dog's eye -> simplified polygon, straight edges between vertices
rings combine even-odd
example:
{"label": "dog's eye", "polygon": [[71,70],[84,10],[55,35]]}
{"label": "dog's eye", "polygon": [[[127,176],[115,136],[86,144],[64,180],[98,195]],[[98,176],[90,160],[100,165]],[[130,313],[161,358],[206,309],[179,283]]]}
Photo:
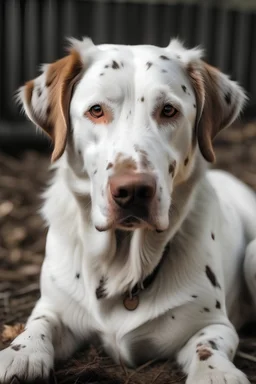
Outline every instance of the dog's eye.
{"label": "dog's eye", "polygon": [[170,104],[165,104],[163,108],[161,114],[163,115],[161,116],[168,117],[173,117],[178,111]]}
{"label": "dog's eye", "polygon": [[95,118],[99,118],[103,116],[104,114],[102,107],[99,105],[95,105],[91,107],[89,111],[91,115]]}

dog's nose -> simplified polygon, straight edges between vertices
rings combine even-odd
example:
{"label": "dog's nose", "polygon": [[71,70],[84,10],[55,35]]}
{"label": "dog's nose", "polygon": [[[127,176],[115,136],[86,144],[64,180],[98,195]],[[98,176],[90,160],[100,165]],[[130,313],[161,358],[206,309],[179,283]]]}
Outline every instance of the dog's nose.
{"label": "dog's nose", "polygon": [[156,192],[156,183],[155,179],[152,175],[140,173],[141,174],[127,174],[112,176],[109,182],[111,195],[113,200],[121,207],[128,207],[133,204],[143,203],[143,204],[151,202]]}

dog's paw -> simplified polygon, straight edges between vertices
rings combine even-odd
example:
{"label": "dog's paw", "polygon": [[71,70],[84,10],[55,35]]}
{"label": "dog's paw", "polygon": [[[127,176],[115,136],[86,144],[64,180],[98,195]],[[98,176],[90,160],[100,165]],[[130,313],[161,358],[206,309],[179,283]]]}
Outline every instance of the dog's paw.
{"label": "dog's paw", "polygon": [[36,350],[32,351],[24,345],[20,344],[15,344],[11,346],[0,352],[0,383],[5,384],[13,382],[15,383],[21,381],[32,382],[36,380],[37,383],[41,379],[48,379],[52,376],[53,362],[53,350],[51,354],[48,350]]}
{"label": "dog's paw", "polygon": [[198,371],[194,374],[189,375],[187,379],[186,384],[250,384],[250,383],[246,376],[239,370],[235,368],[225,371],[221,371],[219,368],[215,368],[210,365],[207,370]]}

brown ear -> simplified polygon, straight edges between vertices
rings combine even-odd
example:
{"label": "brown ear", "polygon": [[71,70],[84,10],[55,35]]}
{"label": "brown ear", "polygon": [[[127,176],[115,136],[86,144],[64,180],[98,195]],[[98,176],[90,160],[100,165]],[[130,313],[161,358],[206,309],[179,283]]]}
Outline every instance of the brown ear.
{"label": "brown ear", "polygon": [[28,82],[21,88],[19,96],[23,103],[25,111],[32,122],[44,130],[52,139],[54,146],[52,157],[53,162],[60,158],[64,151],[70,124],[69,117],[69,108],[73,89],[81,74],[83,66],[79,53],[73,49],[69,55],[49,65],[44,66],[42,75]]}
{"label": "brown ear", "polygon": [[245,101],[246,97],[241,87],[231,80],[217,69],[201,61],[197,64],[189,64],[187,68],[196,95],[197,103],[197,117],[196,126],[198,142],[201,152],[205,159],[210,162],[214,162],[215,156],[212,144],[212,141],[219,131],[228,126],[233,122],[241,111]]}

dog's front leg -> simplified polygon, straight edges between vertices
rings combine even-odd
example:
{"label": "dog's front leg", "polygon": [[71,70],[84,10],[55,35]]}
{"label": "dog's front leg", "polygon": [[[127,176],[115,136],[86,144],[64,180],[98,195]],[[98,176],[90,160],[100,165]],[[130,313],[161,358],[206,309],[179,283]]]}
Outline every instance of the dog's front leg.
{"label": "dog's front leg", "polygon": [[181,365],[183,369],[188,375],[186,384],[248,384],[249,382],[244,374],[239,370],[235,366],[232,362],[238,343],[238,337],[232,326],[216,324],[217,325],[211,325],[204,328],[191,338],[178,354],[178,361]]}
{"label": "dog's front leg", "polygon": [[24,332],[17,336],[8,348],[0,352],[0,383],[10,383],[13,377],[16,377],[27,382],[42,378],[45,379],[49,378],[52,374],[56,349],[62,352],[62,356],[57,357],[65,358],[71,355],[74,351],[77,345],[73,333],[63,325],[54,307],[48,303],[45,299],[41,298],[37,303],[26,325]]}

